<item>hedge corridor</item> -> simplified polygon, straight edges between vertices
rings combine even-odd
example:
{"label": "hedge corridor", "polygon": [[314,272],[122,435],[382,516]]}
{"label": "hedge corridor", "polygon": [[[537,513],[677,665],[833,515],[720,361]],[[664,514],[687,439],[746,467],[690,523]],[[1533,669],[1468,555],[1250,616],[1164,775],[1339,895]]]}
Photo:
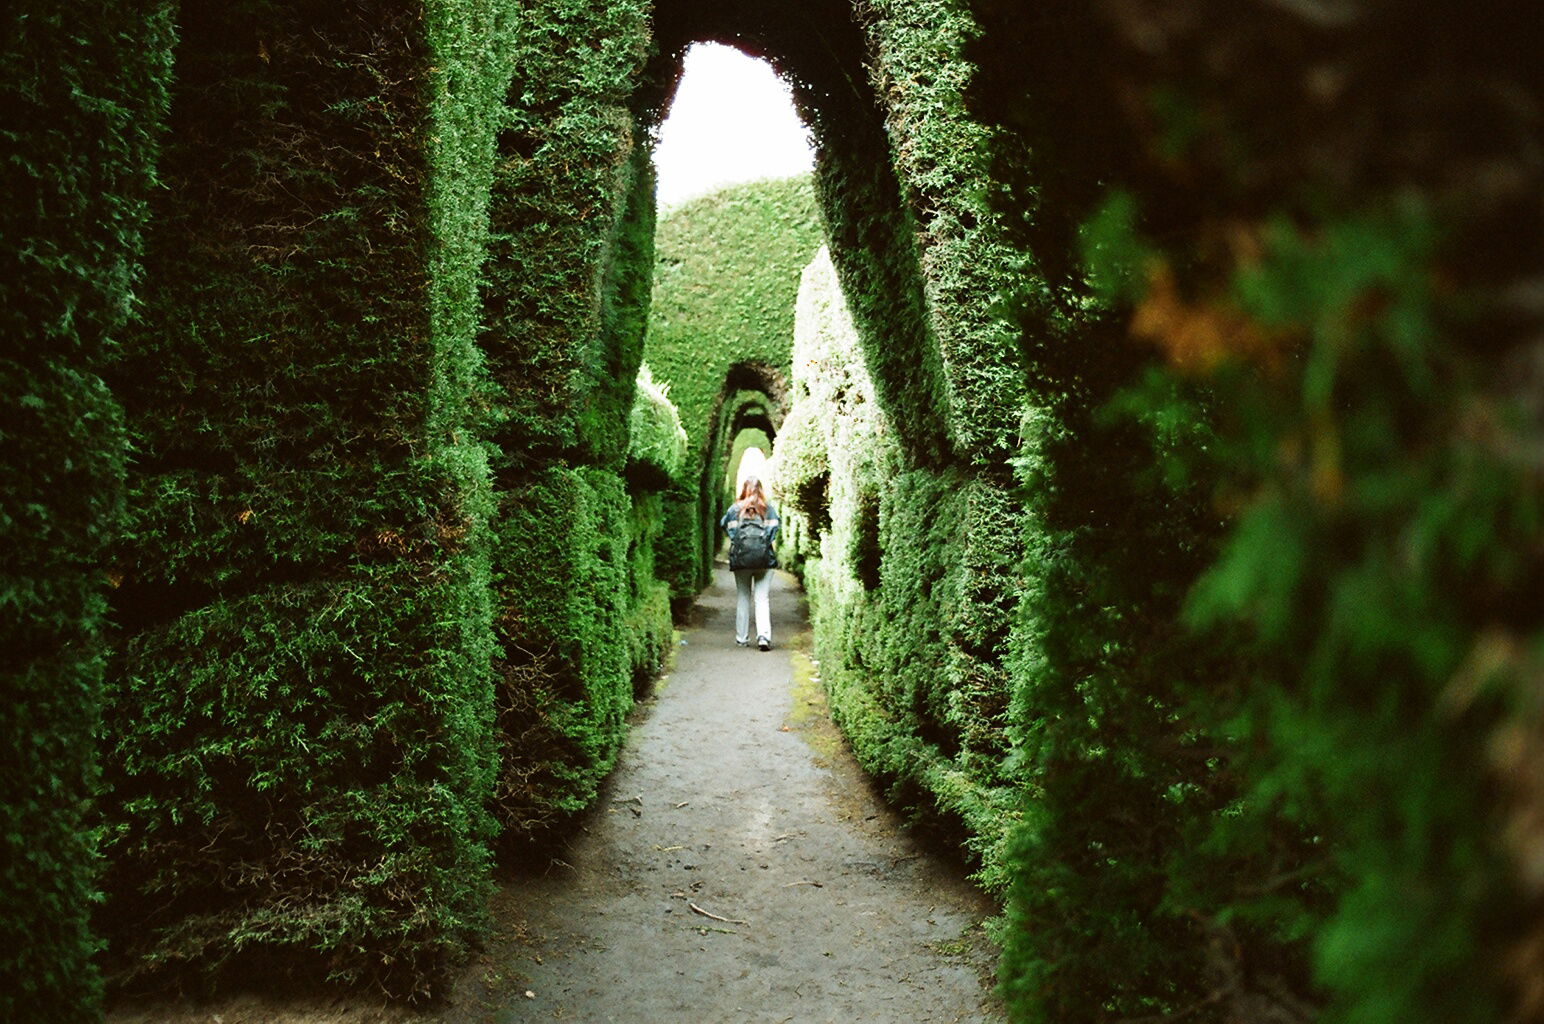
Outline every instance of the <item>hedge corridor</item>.
{"label": "hedge corridor", "polygon": [[[859,759],[922,830],[963,851],[981,887],[1002,901],[1000,982],[1015,1020],[1489,1024],[1544,1019],[1544,403],[1544,100],[1528,3],[1225,0],[526,0],[13,2],[0,17],[1,289],[9,402],[0,421],[6,763],[0,780],[0,1020],[95,1021],[108,991],[219,986],[227,977],[331,977],[414,1001],[439,994],[483,933],[492,866],[502,851],[559,836],[593,800],[616,756],[633,699],[669,661],[672,622],[709,576],[726,474],[751,438],[766,439],[833,711]],[[691,42],[717,40],[768,60],[789,83],[819,152],[813,179],[737,187],[656,216],[650,150]]]}

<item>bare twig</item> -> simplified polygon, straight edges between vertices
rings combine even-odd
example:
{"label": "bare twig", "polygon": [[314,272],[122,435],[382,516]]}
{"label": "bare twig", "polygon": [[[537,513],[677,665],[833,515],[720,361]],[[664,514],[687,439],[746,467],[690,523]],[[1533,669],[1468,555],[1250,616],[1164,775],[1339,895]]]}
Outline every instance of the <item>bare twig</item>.
{"label": "bare twig", "polygon": [[693,912],[717,921],[730,924],[745,925],[749,925],[748,921],[727,918],[714,914],[703,909],[692,902],[688,902],[688,906]]}
{"label": "bare twig", "polygon": [[813,886],[818,888],[823,887],[823,882],[812,880],[803,880],[787,883],[781,887],[789,887],[805,885]]}

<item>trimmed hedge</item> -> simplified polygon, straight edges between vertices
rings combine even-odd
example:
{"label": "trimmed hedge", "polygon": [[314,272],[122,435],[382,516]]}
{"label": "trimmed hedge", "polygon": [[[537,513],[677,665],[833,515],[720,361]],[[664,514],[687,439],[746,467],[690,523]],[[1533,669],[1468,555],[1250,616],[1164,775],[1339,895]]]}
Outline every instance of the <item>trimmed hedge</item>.
{"label": "trimmed hedge", "polygon": [[629,594],[627,540],[631,511],[621,479],[610,473],[554,467],[517,490],[506,491],[500,505],[495,585],[502,597],[496,628],[501,650],[500,731],[504,754],[495,805],[498,817],[517,838],[539,834],[587,807],[614,763],[632,698],[631,647],[621,641]]}
{"label": "trimmed hedge", "polygon": [[7,753],[0,774],[0,1019],[61,1023],[99,1020],[102,982],[93,958],[99,944],[88,928],[100,865],[89,803],[98,777],[96,737],[100,713],[107,579],[103,556],[122,515],[124,440],[120,409],[99,375],[130,314],[139,282],[138,260],[173,37],[167,9],[19,0],[0,14],[0,151],[0,239],[0,334],[6,341],[0,376],[7,402],[0,416],[0,607],[0,744]]}
{"label": "trimmed hedge", "polygon": [[490,0],[428,3],[420,10],[352,2],[322,14],[254,0],[186,15],[148,263],[156,294],[112,371],[135,446],[128,519],[115,555],[117,645],[109,715],[108,904],[100,918],[119,984],[266,972],[367,980],[408,999],[436,993],[483,929],[492,837],[525,840],[582,810],[614,761],[633,694],[665,665],[672,645],[667,590],[653,575],[661,490],[679,477],[686,454],[678,416],[662,392],[638,381],[653,259],[653,173],[628,109],[646,39],[642,7],[512,6]]}
{"label": "trimmed hedge", "polygon": [[988,891],[1002,891],[1004,846],[1018,794],[1005,765],[1006,743],[1001,721],[1007,694],[976,653],[965,651],[962,641],[977,618],[978,580],[991,573],[1008,574],[1017,566],[983,565],[967,531],[985,514],[1004,515],[1005,493],[987,489],[964,468],[943,472],[909,467],[864,364],[857,333],[828,255],[823,251],[803,274],[798,306],[793,410],[779,440],[774,469],[785,504],[791,562],[802,567],[814,615],[815,641],[834,714],[863,766],[886,784],[892,800],[911,811],[918,824],[963,840]]}
{"label": "trimmed hedge", "polygon": [[492,194],[492,238],[485,270],[483,347],[498,393],[494,431],[500,487],[561,461],[622,467],[627,451],[626,431],[648,306],[648,276],[654,234],[652,171],[640,132],[628,107],[647,48],[647,2],[634,0],[598,6],[569,0],[542,0],[510,10],[500,46],[510,72],[504,106],[496,114],[498,156]]}
{"label": "trimmed hedge", "polygon": [[654,275],[654,295],[647,341],[648,360],[660,380],[668,383],[690,441],[690,456],[681,478],[694,484],[665,495],[668,528],[660,554],[662,572],[678,602],[692,597],[710,577],[726,465],[733,461],[738,419],[760,407],[771,431],[782,418],[793,332],[793,311],[799,272],[820,245],[822,231],[808,177],[734,185],[671,209],[660,221]]}
{"label": "trimmed hedge", "polygon": [[[1537,881],[1522,866],[1538,853],[1516,816],[1530,804],[1515,774],[1534,761],[1538,651],[1536,540],[1544,515],[1537,467],[1518,454],[1539,435],[1502,368],[1523,366],[1539,320],[1507,306],[1501,283],[1540,273],[1539,171],[1517,152],[1518,113],[1464,85],[1482,75],[1495,89],[1538,96],[1518,5],[1363,8],[1339,24],[1206,2],[1159,28],[1131,10],[981,1],[972,112],[1000,129],[990,172],[1015,245],[1034,252],[1044,275],[1013,298],[1036,396],[1063,416],[1027,480],[1058,540],[1050,587],[1033,605],[1045,655],[1025,663],[1021,710],[1036,784],[1018,846],[1004,974],[1015,1013],[1029,1021],[1105,1020],[1108,1014],[1371,1022],[1527,1020],[1540,1015]],[[1508,169],[1480,182],[1476,166]]]}
{"label": "trimmed hedge", "polygon": [[492,422],[496,497],[493,556],[499,739],[504,754],[493,807],[510,845],[545,838],[588,806],[615,761],[634,694],[665,662],[671,638],[668,604],[653,574],[653,543],[659,529],[659,491],[680,474],[679,421],[663,394],[637,385],[649,308],[654,246],[654,178],[642,130],[630,107],[648,46],[647,3],[602,5],[548,0],[520,6],[500,42],[512,72],[499,120],[481,340],[497,388]]}
{"label": "trimmed hedge", "polygon": [[681,475],[685,467],[689,442],[677,407],[669,400],[669,385],[655,382],[650,368],[644,363],[639,370],[636,395],[630,416],[628,465],[630,479],[637,479],[639,488],[660,489]]}
{"label": "trimmed hedge", "polygon": [[266,0],[220,6],[184,8],[175,86],[145,266],[155,288],[112,373],[134,444],[128,521],[116,550],[113,613],[122,635],[112,663],[107,718],[107,904],[99,918],[116,982],[139,987],[175,974],[268,971],[369,979],[410,999],[434,991],[483,926],[493,768],[488,464],[476,436],[475,262],[486,227],[474,197],[486,193],[489,138],[466,112],[487,103],[487,70],[473,23],[390,4],[355,3],[304,11]]}

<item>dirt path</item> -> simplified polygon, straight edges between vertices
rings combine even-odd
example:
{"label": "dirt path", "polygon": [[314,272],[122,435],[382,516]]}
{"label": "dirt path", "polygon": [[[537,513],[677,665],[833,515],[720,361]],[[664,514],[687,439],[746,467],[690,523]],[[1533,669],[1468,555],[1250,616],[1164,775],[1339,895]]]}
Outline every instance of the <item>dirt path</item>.
{"label": "dirt path", "polygon": [[518,906],[530,945],[511,962],[489,965],[502,977],[485,979],[518,1003],[498,1009],[498,999],[479,998],[490,1022],[554,1019],[593,1022],[942,1022],[995,1020],[989,996],[991,953],[978,925],[990,908],[949,868],[919,850],[875,797],[828,720],[811,671],[801,596],[788,576],[776,581],[772,598],[777,647],[768,654],[733,643],[734,586],[721,567],[715,586],[700,598],[698,621],[685,635],[675,669],[640,714],[601,808],[561,858],[567,866],[512,883],[501,895]]}
{"label": "dirt path", "polygon": [[780,577],[772,592],[775,650],[740,649],[733,642],[734,587],[721,567],[715,586],[703,595],[673,671],[635,714],[630,739],[599,806],[550,867],[502,882],[494,907],[499,929],[457,988],[452,1005],[427,1016],[341,1006],[275,1013],[250,1004],[221,1007],[223,1024],[281,1020],[298,1024],[388,1019],[484,1024],[555,1020],[602,1024],[824,1024],[938,1024],[1003,1020],[990,991],[993,953],[979,925],[992,908],[949,867],[921,850],[876,797],[828,719],[810,659],[801,596],[790,577]]}

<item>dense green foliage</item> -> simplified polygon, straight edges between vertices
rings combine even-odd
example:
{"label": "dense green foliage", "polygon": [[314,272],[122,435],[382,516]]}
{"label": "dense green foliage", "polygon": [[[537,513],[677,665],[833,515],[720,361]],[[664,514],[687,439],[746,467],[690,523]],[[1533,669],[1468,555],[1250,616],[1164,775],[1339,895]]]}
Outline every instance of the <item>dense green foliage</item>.
{"label": "dense green foliage", "polygon": [[714,526],[723,507],[722,478],[738,457],[734,449],[742,425],[752,420],[770,437],[782,417],[790,369],[794,304],[800,271],[820,245],[822,230],[809,179],[794,178],[732,186],[682,204],[660,218],[646,356],[661,380],[667,382],[688,434],[690,458],[682,474],[683,485],[666,496],[666,513],[671,524],[660,560],[675,597],[691,598],[707,580],[718,539]]}
{"label": "dense green foliage", "polygon": [[[1539,216],[1513,145],[1515,117],[1460,85],[1472,74],[1521,89],[1530,58],[1514,44],[1521,8],[1363,9],[1358,22],[1331,27],[1204,2],[1154,34],[1135,15],[1056,4],[1035,8],[984,1],[973,112],[1001,128],[990,171],[1006,213],[1034,204],[1036,217],[1007,221],[1045,274],[1014,297],[1036,399],[1057,413],[1041,464],[1025,467],[1026,492],[1041,510],[1058,554],[1027,623],[1045,652],[1026,665],[1020,710],[1033,785],[1018,846],[1004,974],[1016,1013],[1029,1020],[1105,1020],[1107,1016],[1184,1011],[1194,1018],[1360,1021],[1496,1021],[1510,979],[1517,1020],[1538,1015],[1538,885],[1517,869],[1538,851],[1517,819],[1533,757],[1538,654],[1536,539],[1544,508],[1537,464],[1520,455],[1539,428],[1495,369],[1517,361],[1528,335],[1496,286],[1539,269]],[[1511,183],[1453,187],[1469,168],[1488,162]]]}
{"label": "dense green foliage", "polygon": [[369,976],[399,995],[423,991],[465,950],[483,915],[492,770],[487,467],[470,419],[478,370],[468,258],[480,249],[485,220],[459,196],[476,193],[481,140],[475,131],[431,130],[465,124],[458,105],[481,104],[475,53],[449,18],[425,27],[413,11],[338,9],[325,16],[259,1],[186,11],[145,270],[156,285],[111,377],[127,411],[133,448],[128,522],[114,557],[114,616],[121,631],[107,693],[109,902],[101,916],[115,975],[126,985],[190,965],[212,971],[241,953],[245,973],[267,960],[287,969],[286,948],[308,949],[314,969],[343,977]]}
{"label": "dense green foliage", "polygon": [[645,364],[639,370],[636,395],[630,416],[628,465],[630,478],[638,480],[640,487],[650,482],[662,487],[681,476],[686,464],[688,440],[678,408],[669,398],[669,386],[655,381],[650,367]]}
{"label": "dense green foliage", "polygon": [[[521,835],[585,805],[613,761],[634,688],[662,666],[671,638],[666,593],[651,573],[658,498],[684,458],[669,402],[648,388],[634,407],[652,250],[652,183],[643,154],[629,161],[626,124],[591,143],[591,194],[610,203],[609,237],[570,260],[572,303],[551,313],[572,351],[560,361],[533,349],[539,332],[506,333],[516,297],[534,297],[510,258],[484,273],[484,253],[507,253],[523,185],[495,147],[519,141],[499,106],[514,82],[551,71],[521,63],[520,33],[542,29],[494,4],[432,4],[424,12],[342,9],[325,19],[257,1],[184,16],[176,85],[146,270],[158,287],[112,372],[135,445],[129,517],[116,553],[118,645],[109,697],[109,902],[101,918],[117,979],[131,985],[190,967],[321,971],[415,996],[438,985],[480,932],[492,834]],[[568,422],[539,425],[570,439],[562,452],[532,434],[520,411],[539,383],[510,377],[524,361],[566,381]],[[531,253],[544,273],[560,268],[550,253]],[[636,424],[643,447],[629,460],[627,437]]]}
{"label": "dense green foliage", "polygon": [[995,220],[974,180],[989,134],[964,116],[961,91],[970,71],[960,52],[973,26],[959,3],[871,5],[860,27],[834,6],[818,15],[868,63],[884,117],[826,84],[843,70],[799,49],[777,57],[803,85],[797,90],[823,149],[816,177],[843,297],[824,262],[810,268],[805,302],[811,355],[797,357],[795,398],[777,455],[779,486],[794,512],[789,529],[794,566],[804,565],[816,614],[816,646],[839,718],[859,757],[919,819],[963,840],[989,891],[1005,889],[1004,844],[1017,801],[1007,717],[1013,614],[1025,585],[1019,573],[1029,525],[1012,491],[1014,461],[1028,458],[1020,432],[1028,404],[1011,328],[983,301],[1012,287],[1025,274],[1026,257],[996,241]]}
{"label": "dense green foliage", "polygon": [[0,1020],[82,1023],[100,1018],[101,978],[91,959],[98,945],[87,928],[99,865],[87,808],[97,774],[95,739],[103,667],[104,549],[121,523],[124,444],[121,414],[99,373],[131,310],[157,131],[167,102],[164,84],[172,38],[166,10],[20,0],[0,14],[0,196],[0,337],[0,386],[7,397],[0,432],[0,749],[5,750],[0,776]]}
{"label": "dense green foliage", "polygon": [[[1431,1024],[1544,1016],[1539,764],[1543,483],[1539,451],[1540,166],[1530,149],[1540,101],[1524,5],[1085,4],[1072,0],[675,0],[184,5],[174,70],[168,17],[24,3],[5,16],[6,183],[4,292],[12,405],[3,417],[7,736],[24,757],[4,774],[4,1013],[45,1000],[59,1020],[91,1019],[92,730],[102,736],[107,968],[123,984],[220,970],[367,977],[402,995],[432,991],[478,936],[495,837],[544,837],[590,804],[615,759],[633,697],[670,655],[669,613],[706,580],[726,478],[749,443],[774,444],[789,564],[809,583],[821,669],[854,752],[919,824],[960,842],[985,889],[1005,898],[1003,981],[1015,1017],[1035,1023],[1159,1019]],[[723,40],[768,58],[789,82],[821,152],[814,179],[733,188],[669,212],[656,232],[648,138],[694,39]],[[141,316],[126,333],[153,147],[170,86],[167,135],[144,248]]]}
{"label": "dense green foliage", "polygon": [[[497,511],[493,521],[497,704],[503,755],[495,802],[497,817],[512,841],[535,838],[588,806],[615,760],[636,681],[662,665],[670,634],[667,602],[652,576],[652,546],[660,517],[658,491],[672,484],[671,467],[680,458],[658,393],[634,401],[648,312],[654,236],[653,173],[640,128],[629,108],[647,44],[646,3],[594,5],[548,0],[522,6],[499,44],[511,67],[504,108],[496,114],[498,133],[481,343],[496,387],[492,424]],[[628,431],[644,430],[631,449]]]}
{"label": "dense green foliage", "polygon": [[669,586],[657,570],[656,545],[664,530],[664,493],[680,479],[688,458],[688,440],[677,409],[668,396],[668,387],[655,384],[649,366],[641,367],[630,425],[630,444],[627,474],[633,517],[628,563],[628,608],[625,625],[635,692],[669,666],[674,649]]}
{"label": "dense green foliage", "polygon": [[815,644],[836,718],[862,764],[889,786],[891,796],[929,822],[964,829],[986,886],[1002,889],[1002,849],[1018,796],[1007,780],[1001,727],[982,720],[971,689],[959,674],[972,666],[953,639],[968,630],[974,610],[967,591],[982,568],[972,563],[965,533],[983,502],[983,492],[967,471],[938,472],[906,466],[888,416],[877,403],[852,320],[825,251],[805,271],[799,297],[793,408],[777,447],[775,476],[785,505],[790,563],[802,569],[814,612]]}
{"label": "dense green foliage", "polygon": [[[989,887],[1012,884],[1004,975],[1017,1014],[1034,1021],[1163,1015],[1305,1018],[1319,1002],[1337,1020],[1494,1020],[1502,973],[1520,981],[1535,960],[1515,867],[1535,849],[1515,814],[1506,833],[1497,787],[1517,801],[1536,709],[1514,695],[1538,669],[1526,590],[1538,567],[1526,551],[1541,522],[1539,476],[1524,457],[1527,413],[1473,361],[1519,329],[1481,310],[1500,278],[1478,278],[1468,295],[1439,287],[1458,252],[1537,253],[1537,214],[1500,214],[1524,194],[1509,184],[1470,195],[1442,191],[1477,143],[1438,133],[1399,101],[1401,76],[1346,44],[1330,66],[1380,83],[1296,151],[1310,96],[1235,92],[1256,65],[1292,65],[1269,40],[1309,31],[1284,14],[1264,27],[1227,15],[1174,31],[1173,51],[1228,53],[1188,96],[1118,15],[991,4],[984,34],[960,4],[870,7],[871,55],[918,250],[943,371],[957,469],[931,472],[926,447],[882,443],[921,392],[863,347],[881,417],[846,397],[862,380],[837,359],[797,386],[778,459],[813,594],[822,667],[855,751],[909,805],[960,820]],[[884,311],[855,265],[874,258],[840,229],[852,187],[826,200],[834,253],[861,338],[905,335],[903,310]],[[1402,196],[1378,185],[1373,152],[1347,139],[1379,118],[1395,126],[1383,151],[1424,153]],[[1482,143],[1516,183],[1527,177],[1506,146],[1508,115],[1466,99],[1493,133]],[[1432,53],[1460,28],[1389,17],[1390,36]],[[1016,328],[993,322],[992,298],[1005,294]],[[1005,801],[1021,808],[1010,849],[1004,845]],[[1302,192],[1283,187],[1282,168],[1309,169]],[[1152,120],[1132,116],[1130,96],[1150,96]],[[1075,104],[1062,104],[1069,82],[1089,82]],[[1440,71],[1420,71],[1425,88],[1446,88]],[[1356,183],[1329,204],[1325,183]],[[1303,82],[1305,74],[1282,69],[1269,82]],[[1003,348],[1016,335],[1025,374]],[[981,80],[970,110],[961,89]]]}

